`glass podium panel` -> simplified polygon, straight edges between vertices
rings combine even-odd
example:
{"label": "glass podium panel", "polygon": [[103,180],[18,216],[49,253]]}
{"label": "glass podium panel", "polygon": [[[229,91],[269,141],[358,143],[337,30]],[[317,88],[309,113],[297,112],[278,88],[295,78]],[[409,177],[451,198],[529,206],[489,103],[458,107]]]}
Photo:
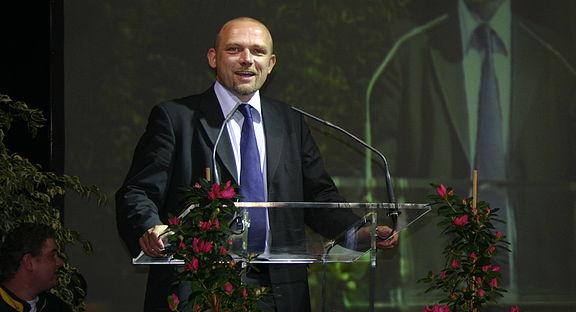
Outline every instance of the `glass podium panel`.
{"label": "glass podium panel", "polygon": [[[375,233],[376,225],[386,225],[393,227],[391,214],[396,215],[396,231],[402,231],[408,227],[430,211],[430,207],[424,204],[356,203],[273,202],[239,202],[235,205],[241,209],[241,215],[231,219],[229,224],[233,233],[230,237],[232,241],[232,247],[230,251],[236,261],[245,261],[250,257],[250,263],[332,263],[336,262],[347,263],[355,262],[375,247],[376,237]],[[258,254],[248,251],[248,230],[251,223],[245,208],[268,209],[269,231],[266,250]],[[169,255],[165,257],[150,257],[142,253],[132,260],[134,264],[166,264],[180,265],[184,262]],[[349,215],[351,211],[356,217],[349,220],[342,221],[342,215]],[[193,207],[189,207],[180,216],[186,215]]]}

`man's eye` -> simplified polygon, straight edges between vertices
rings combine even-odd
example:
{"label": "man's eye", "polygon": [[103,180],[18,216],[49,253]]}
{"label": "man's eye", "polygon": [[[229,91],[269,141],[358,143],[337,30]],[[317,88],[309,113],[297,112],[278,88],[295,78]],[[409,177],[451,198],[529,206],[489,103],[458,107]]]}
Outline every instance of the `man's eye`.
{"label": "man's eye", "polygon": [[240,52],[240,48],[238,47],[231,47],[227,49],[227,51],[235,53]]}

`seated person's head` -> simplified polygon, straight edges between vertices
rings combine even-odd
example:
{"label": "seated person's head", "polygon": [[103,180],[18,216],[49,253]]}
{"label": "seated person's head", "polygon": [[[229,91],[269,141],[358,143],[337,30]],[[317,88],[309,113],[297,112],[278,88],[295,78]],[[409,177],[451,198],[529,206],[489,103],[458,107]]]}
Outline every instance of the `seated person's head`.
{"label": "seated person's head", "polygon": [[63,264],[63,260],[59,257],[58,250],[55,240],[55,232],[51,227],[42,224],[24,223],[15,228],[7,234],[0,248],[0,282],[4,285],[17,284],[18,286],[27,287],[29,292],[35,295],[54,287],[57,283],[57,271]]}

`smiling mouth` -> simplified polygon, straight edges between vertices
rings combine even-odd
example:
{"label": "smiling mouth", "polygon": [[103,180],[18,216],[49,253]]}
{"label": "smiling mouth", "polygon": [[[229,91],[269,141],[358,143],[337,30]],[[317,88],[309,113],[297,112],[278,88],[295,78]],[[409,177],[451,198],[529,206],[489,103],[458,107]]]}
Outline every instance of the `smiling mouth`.
{"label": "smiling mouth", "polygon": [[254,72],[248,71],[239,71],[235,72],[236,75],[241,77],[244,78],[248,78],[252,77],[256,75]]}

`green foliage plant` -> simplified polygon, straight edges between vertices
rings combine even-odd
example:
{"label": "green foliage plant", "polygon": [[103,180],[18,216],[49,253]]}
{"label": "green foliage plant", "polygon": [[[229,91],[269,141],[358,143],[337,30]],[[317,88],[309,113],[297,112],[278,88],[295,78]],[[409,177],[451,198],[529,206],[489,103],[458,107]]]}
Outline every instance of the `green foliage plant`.
{"label": "green foliage plant", "polygon": [[65,227],[62,223],[60,209],[56,204],[66,191],[70,190],[86,198],[90,197],[97,198],[99,204],[103,203],[105,199],[96,186],[87,186],[82,184],[78,177],[58,174],[52,172],[44,171],[39,165],[31,163],[28,159],[9,150],[5,144],[6,133],[16,121],[20,121],[25,123],[30,134],[34,137],[46,121],[41,111],[37,109],[29,108],[24,102],[12,100],[8,95],[0,95],[0,243],[4,240],[5,234],[22,223],[27,222],[47,224],[55,230],[61,256],[64,260],[64,266],[59,272],[59,283],[52,291],[77,311],[85,311],[83,281],[77,268],[70,264],[64,252],[64,247],[73,244],[79,244],[87,254],[92,250],[89,242],[81,237],[77,231]]}
{"label": "green foliage plant", "polygon": [[[502,278],[501,267],[496,263],[494,256],[500,252],[509,253],[508,244],[503,233],[495,229],[494,222],[505,222],[497,217],[497,209],[491,209],[488,202],[480,201],[475,205],[472,198],[461,198],[454,193],[453,189],[441,185],[434,185],[436,193],[429,196],[433,206],[436,207],[441,220],[438,225],[442,228],[442,234],[448,236],[450,241],[444,249],[445,265],[439,272],[430,271],[427,277],[420,280],[430,284],[428,291],[439,291],[443,293],[443,297],[435,306],[425,307],[424,311],[447,311],[479,312],[487,303],[496,303],[506,290],[502,286]],[[512,307],[511,311],[517,311],[518,307]]]}
{"label": "green foliage plant", "polygon": [[177,276],[179,283],[191,283],[191,294],[186,298],[180,298],[175,294],[171,294],[167,299],[167,305],[171,311],[192,311],[196,312],[209,310],[214,312],[231,311],[258,311],[257,301],[268,292],[265,288],[246,285],[241,278],[246,272],[247,266],[239,263],[231,256],[230,251],[232,244],[230,237],[234,234],[228,224],[232,216],[239,215],[239,209],[233,204],[237,199],[237,191],[230,181],[220,184],[211,184],[208,180],[202,179],[191,187],[183,189],[185,207],[195,207],[181,217],[173,217],[169,219],[168,240],[174,258],[185,261]]}

